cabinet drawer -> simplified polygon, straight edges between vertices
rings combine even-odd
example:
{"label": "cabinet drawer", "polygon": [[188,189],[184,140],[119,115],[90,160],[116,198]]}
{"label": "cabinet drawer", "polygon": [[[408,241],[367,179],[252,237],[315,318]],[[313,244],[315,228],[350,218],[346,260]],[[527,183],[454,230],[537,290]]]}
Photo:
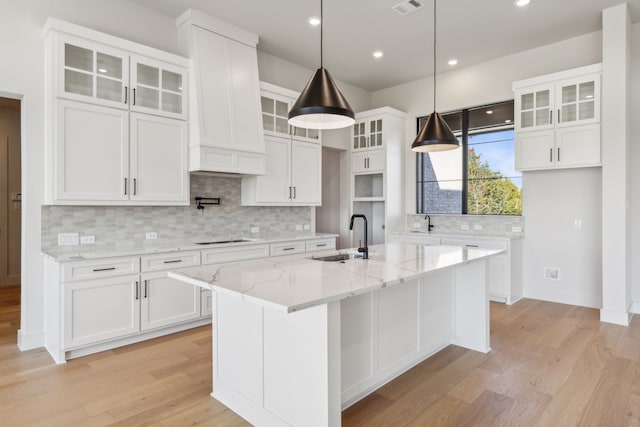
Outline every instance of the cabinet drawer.
{"label": "cabinet drawer", "polygon": [[296,254],[305,252],[305,241],[295,241],[293,242],[285,242],[275,243],[270,245],[270,256],[278,256]]}
{"label": "cabinet drawer", "polygon": [[306,241],[305,246],[305,252],[312,252],[328,250],[335,250],[335,238],[331,238],[329,239],[322,239],[316,240]]}
{"label": "cabinet drawer", "polygon": [[146,272],[159,271],[200,265],[200,251],[194,251],[190,252],[178,252],[141,256],[141,271]]}
{"label": "cabinet drawer", "polygon": [[508,246],[507,242],[482,240],[468,239],[444,238],[440,241],[442,245],[452,245],[474,247],[484,248],[491,249],[500,249],[507,250]]}
{"label": "cabinet drawer", "polygon": [[62,275],[61,280],[65,282],[92,279],[103,278],[131,274],[136,274],[140,272],[140,258],[136,257],[124,257],[120,258],[110,258],[97,260],[70,262],[64,263],[62,270]]}
{"label": "cabinet drawer", "polygon": [[268,257],[269,255],[269,245],[266,244],[262,245],[246,245],[222,247],[202,251],[202,263],[203,265],[220,263]]}

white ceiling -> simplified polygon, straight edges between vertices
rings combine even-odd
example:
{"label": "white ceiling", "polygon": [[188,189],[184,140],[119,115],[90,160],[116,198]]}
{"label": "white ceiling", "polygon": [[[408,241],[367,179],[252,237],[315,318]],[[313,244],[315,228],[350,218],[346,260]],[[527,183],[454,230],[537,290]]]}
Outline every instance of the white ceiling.
{"label": "white ceiling", "polygon": [[[424,6],[413,14],[402,16],[391,9],[401,0],[324,0],[324,65],[335,78],[369,91],[377,90],[432,75],[433,13],[432,0],[419,0]],[[591,32],[601,30],[601,10],[622,3],[622,0],[533,0],[524,8],[515,7],[512,0],[440,0],[437,5],[438,73],[450,69],[446,61],[454,57],[460,61],[458,67],[463,67]],[[320,0],[129,0],[133,2],[171,17],[177,17],[188,8],[197,9],[260,35],[259,50],[312,69],[319,67],[320,47],[320,29],[307,24],[307,17],[320,15]],[[634,22],[640,15],[640,0],[627,0]],[[372,57],[372,52],[379,49],[385,52],[383,58],[377,60]]]}

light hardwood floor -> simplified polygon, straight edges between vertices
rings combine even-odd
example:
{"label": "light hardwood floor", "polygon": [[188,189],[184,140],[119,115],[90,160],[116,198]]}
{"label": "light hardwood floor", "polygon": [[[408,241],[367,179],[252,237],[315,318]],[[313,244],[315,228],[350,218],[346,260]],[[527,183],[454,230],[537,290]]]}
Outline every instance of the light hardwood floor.
{"label": "light hardwood floor", "polygon": [[[343,412],[343,426],[640,426],[640,319],[634,319],[629,328],[599,323],[598,310],[524,299],[513,306],[491,303],[491,353],[484,354],[450,346]],[[209,326],[73,360],[62,366],[56,366],[44,350],[18,351],[15,342],[19,319],[19,288],[0,288],[0,426],[55,426],[148,425],[185,426],[189,425],[236,426],[248,424],[209,396],[211,388],[211,338]]]}

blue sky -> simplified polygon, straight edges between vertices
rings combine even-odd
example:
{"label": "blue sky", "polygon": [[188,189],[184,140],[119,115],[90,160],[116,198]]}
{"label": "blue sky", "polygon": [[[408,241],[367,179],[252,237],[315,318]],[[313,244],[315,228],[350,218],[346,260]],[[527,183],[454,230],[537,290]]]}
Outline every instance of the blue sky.
{"label": "blue sky", "polygon": [[[504,130],[506,131],[494,132],[486,134],[471,135],[469,138],[469,148],[473,148],[477,154],[481,154],[481,161],[487,161],[492,169],[500,171],[503,176],[512,178],[516,177],[519,179],[511,179],[521,189],[521,172],[515,171],[514,154],[514,130]],[[493,141],[502,141],[500,142],[491,142]]]}

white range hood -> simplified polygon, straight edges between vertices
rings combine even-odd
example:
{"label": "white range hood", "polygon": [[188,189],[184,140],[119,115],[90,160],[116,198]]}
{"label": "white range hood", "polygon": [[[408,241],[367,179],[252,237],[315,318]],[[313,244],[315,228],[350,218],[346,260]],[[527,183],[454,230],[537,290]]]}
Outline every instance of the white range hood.
{"label": "white range hood", "polygon": [[260,90],[256,47],[259,36],[190,8],[177,19],[179,41],[182,53],[192,59],[190,94],[190,126],[189,171],[200,171],[260,175],[265,174],[265,149],[260,102]]}

